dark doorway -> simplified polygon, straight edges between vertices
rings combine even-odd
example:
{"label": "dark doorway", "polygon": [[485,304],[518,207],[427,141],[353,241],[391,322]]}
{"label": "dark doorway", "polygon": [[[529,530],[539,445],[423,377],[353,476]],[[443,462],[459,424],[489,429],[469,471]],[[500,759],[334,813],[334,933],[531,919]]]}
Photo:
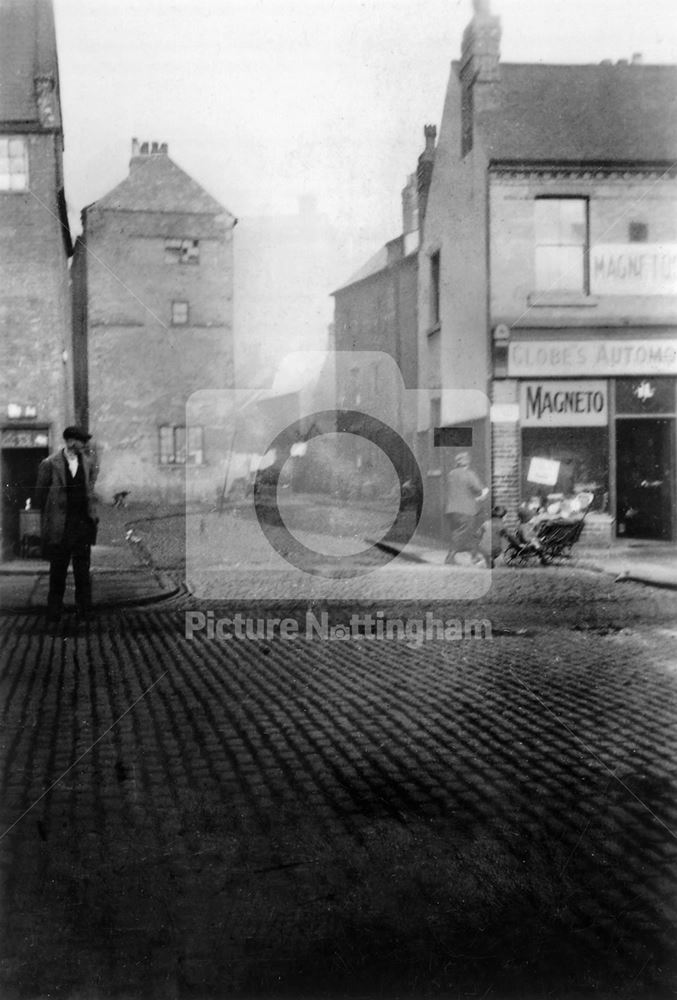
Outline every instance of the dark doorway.
{"label": "dark doorway", "polygon": [[39,463],[48,455],[48,448],[6,448],[1,451],[2,481],[2,559],[13,558],[19,554],[20,533],[19,529],[20,511],[25,508],[26,499],[33,499]]}
{"label": "dark doorway", "polygon": [[674,466],[674,420],[670,418],[618,419],[616,423],[617,499],[617,534],[623,537],[662,540],[673,540],[674,497],[673,492]]}

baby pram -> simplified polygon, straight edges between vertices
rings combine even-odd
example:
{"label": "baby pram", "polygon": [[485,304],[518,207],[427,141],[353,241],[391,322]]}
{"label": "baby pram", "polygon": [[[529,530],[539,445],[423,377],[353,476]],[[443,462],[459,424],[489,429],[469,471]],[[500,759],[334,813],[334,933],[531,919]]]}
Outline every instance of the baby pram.
{"label": "baby pram", "polygon": [[570,559],[574,545],[579,541],[584,527],[584,521],[594,495],[588,493],[579,493],[575,499],[574,507],[575,518],[554,516],[539,523],[536,534],[536,543],[524,539],[518,530],[516,534],[506,533],[508,543],[503,554],[503,560],[506,565],[519,567],[533,565],[539,562],[543,564],[561,564]]}

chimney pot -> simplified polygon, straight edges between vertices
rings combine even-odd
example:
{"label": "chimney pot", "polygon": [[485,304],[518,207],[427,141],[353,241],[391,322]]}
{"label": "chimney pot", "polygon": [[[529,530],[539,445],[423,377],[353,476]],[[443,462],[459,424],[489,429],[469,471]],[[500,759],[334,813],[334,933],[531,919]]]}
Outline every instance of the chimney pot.
{"label": "chimney pot", "polygon": [[164,154],[168,154],[168,144],[165,142],[160,145],[160,153]]}
{"label": "chimney pot", "polygon": [[157,141],[152,143],[151,152],[153,154],[157,154],[158,152],[158,145]]}
{"label": "chimney pot", "polygon": [[132,157],[139,156],[139,143],[137,138],[132,138],[131,147],[131,153]]}
{"label": "chimney pot", "polygon": [[618,66],[628,66],[630,62],[626,59],[620,59],[616,62]]}
{"label": "chimney pot", "polygon": [[149,146],[148,142],[145,142],[141,144],[140,151],[140,155],[148,155],[149,150]]}
{"label": "chimney pot", "polygon": [[643,62],[643,56],[641,52],[635,52],[632,56],[632,65],[641,65]]}

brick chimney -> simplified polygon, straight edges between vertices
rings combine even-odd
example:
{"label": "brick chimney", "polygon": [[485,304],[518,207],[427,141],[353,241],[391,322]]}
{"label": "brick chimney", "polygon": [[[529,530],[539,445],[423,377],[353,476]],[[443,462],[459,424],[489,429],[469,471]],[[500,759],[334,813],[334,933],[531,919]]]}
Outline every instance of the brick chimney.
{"label": "brick chimney", "polygon": [[473,0],[473,17],[464,31],[459,73],[462,91],[462,155],[472,149],[474,116],[497,108],[499,103],[501,26],[499,17],[491,14],[490,0]]}
{"label": "brick chimney", "polygon": [[419,157],[416,175],[419,221],[419,227],[422,231],[427,205],[428,194],[431,182],[435,155],[435,146],[437,130],[435,125],[424,125],[425,148]]}
{"label": "brick chimney", "polygon": [[150,158],[168,154],[168,147],[167,143],[149,142],[145,141],[140,144],[138,138],[133,138],[131,144],[131,149],[130,172],[137,166]]}
{"label": "brick chimney", "polygon": [[405,236],[418,230],[418,197],[416,173],[408,175],[406,184],[401,193],[402,201],[402,231]]}

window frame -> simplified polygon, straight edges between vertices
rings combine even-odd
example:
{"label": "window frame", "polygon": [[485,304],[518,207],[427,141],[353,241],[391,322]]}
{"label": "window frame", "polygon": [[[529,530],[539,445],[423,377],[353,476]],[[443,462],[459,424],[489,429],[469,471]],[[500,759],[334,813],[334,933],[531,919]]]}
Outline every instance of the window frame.
{"label": "window frame", "polygon": [[[590,198],[585,195],[571,195],[545,194],[534,197],[534,290],[539,294],[590,295]],[[582,242],[542,242],[537,232],[537,206],[544,203],[559,204],[579,202],[583,208],[583,216],[584,234]],[[581,263],[581,282],[575,286],[571,285],[553,284],[551,280],[540,282],[539,277],[539,249],[557,250],[564,251],[572,248],[580,248],[582,256]],[[567,268],[560,268],[559,273],[566,280]]]}
{"label": "window frame", "polygon": [[[0,174],[0,193],[17,194],[26,193],[29,189],[29,145],[26,137],[14,134],[0,135],[0,164],[4,160],[7,164],[7,172]],[[21,156],[12,156],[11,145],[21,143]],[[21,187],[12,186],[12,177],[20,177],[25,180]],[[12,162],[21,159],[21,169],[12,171]],[[8,179],[7,186],[1,180],[4,176]],[[3,152],[3,148],[6,143],[6,153]]]}
{"label": "window frame", "polygon": [[188,466],[201,466],[205,464],[204,453],[204,428],[200,425],[178,425],[164,424],[158,426],[158,464],[164,468],[184,468]]}
{"label": "window frame", "polygon": [[187,237],[165,237],[164,244],[165,263],[172,264],[199,266],[200,261],[200,240]]}
{"label": "window frame", "polygon": [[[188,300],[181,299],[183,300],[172,300],[171,305],[171,325],[174,327],[184,327],[189,325],[190,315],[190,308]],[[185,319],[177,319],[175,310],[180,306],[185,306]]]}
{"label": "window frame", "polygon": [[430,313],[430,327],[434,329],[440,326],[441,318],[440,303],[441,295],[441,250],[437,249],[430,254],[430,299],[429,303]]}

